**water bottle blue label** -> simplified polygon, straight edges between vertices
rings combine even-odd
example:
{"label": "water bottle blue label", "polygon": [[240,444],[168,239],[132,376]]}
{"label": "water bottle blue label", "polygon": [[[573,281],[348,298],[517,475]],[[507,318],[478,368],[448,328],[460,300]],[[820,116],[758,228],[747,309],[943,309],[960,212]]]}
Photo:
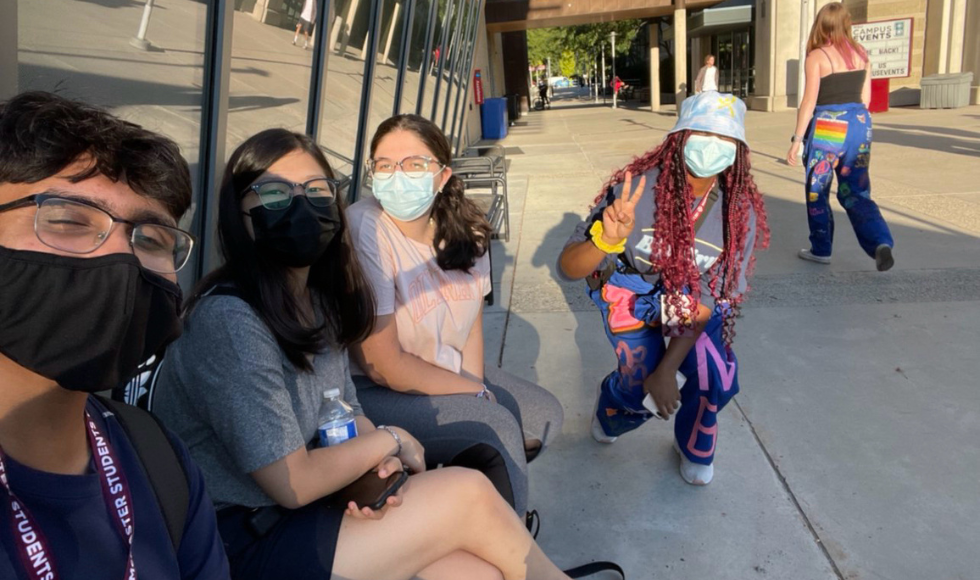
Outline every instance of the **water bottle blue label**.
{"label": "water bottle blue label", "polygon": [[319,438],[321,446],[330,446],[337,445],[347,440],[357,436],[356,422],[352,419],[346,422],[338,424],[329,424],[322,425],[319,429]]}

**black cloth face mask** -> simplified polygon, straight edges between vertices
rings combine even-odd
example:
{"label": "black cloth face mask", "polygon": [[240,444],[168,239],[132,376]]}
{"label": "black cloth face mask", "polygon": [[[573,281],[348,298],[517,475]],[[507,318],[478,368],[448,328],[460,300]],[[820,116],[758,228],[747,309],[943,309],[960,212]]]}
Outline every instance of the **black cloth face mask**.
{"label": "black cloth face mask", "polygon": [[342,229],[337,203],[324,207],[317,207],[311,204],[305,196],[296,196],[285,210],[273,210],[260,206],[251,209],[247,214],[251,216],[257,250],[285,265],[292,267],[304,267],[313,265],[323,254],[333,239]]}
{"label": "black cloth face mask", "polygon": [[0,352],[18,364],[73,391],[93,392],[114,388],[133,376],[138,366],[178,337],[182,328],[179,312],[182,295],[179,286],[141,267],[137,258],[131,254],[115,254],[92,258],[65,257],[42,252],[14,250],[0,246]]}

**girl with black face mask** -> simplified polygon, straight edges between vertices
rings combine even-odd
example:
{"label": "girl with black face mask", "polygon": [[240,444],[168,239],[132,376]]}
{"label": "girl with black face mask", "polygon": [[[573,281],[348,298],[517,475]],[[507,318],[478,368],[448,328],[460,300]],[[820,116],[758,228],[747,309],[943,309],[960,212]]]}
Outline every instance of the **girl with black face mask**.
{"label": "girl with black face mask", "polygon": [[[355,258],[334,176],[322,153],[309,137],[274,128],[248,139],[231,157],[219,195],[219,231],[225,264],[205,279],[190,297],[184,336],[170,347],[159,372],[153,411],[183,437],[201,467],[217,509],[219,525],[235,578],[430,578],[567,578],[540,551],[520,520],[481,473],[455,467],[425,473],[424,451],[416,439],[402,428],[376,426],[362,414],[349,373],[346,347],[370,334],[374,321],[374,301]],[[385,480],[405,469],[415,473],[378,511],[339,499],[334,493],[365,475]],[[354,411],[357,436],[333,446],[317,447],[317,427],[327,419],[323,391],[336,388]]]}

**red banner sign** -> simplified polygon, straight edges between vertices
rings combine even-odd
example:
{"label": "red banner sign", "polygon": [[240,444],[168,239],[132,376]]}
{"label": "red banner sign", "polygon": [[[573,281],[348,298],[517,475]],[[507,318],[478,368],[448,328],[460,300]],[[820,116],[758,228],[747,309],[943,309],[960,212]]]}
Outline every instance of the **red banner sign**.
{"label": "red banner sign", "polygon": [[484,103],[484,96],[482,83],[481,72],[479,68],[474,71],[474,94],[475,104],[480,105]]}

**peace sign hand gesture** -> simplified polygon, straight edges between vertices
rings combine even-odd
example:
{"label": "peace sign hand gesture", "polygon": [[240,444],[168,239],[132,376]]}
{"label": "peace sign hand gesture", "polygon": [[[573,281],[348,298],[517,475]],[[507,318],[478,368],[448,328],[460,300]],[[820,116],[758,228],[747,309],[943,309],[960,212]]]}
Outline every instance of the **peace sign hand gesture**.
{"label": "peace sign hand gesture", "polygon": [[631,172],[627,171],[625,177],[621,196],[610,205],[606,207],[602,214],[603,232],[603,241],[610,245],[617,245],[623,240],[629,237],[634,228],[635,222],[635,209],[645,189],[645,176],[641,177],[635,189],[632,185],[632,177]]}

